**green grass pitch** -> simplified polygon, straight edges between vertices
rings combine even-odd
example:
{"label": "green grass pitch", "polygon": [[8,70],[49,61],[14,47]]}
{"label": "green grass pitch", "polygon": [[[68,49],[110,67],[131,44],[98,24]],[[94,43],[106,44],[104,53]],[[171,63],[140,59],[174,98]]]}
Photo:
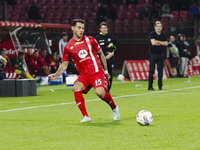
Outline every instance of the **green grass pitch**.
{"label": "green grass pitch", "polygon": [[[200,150],[200,76],[191,76],[191,83],[186,83],[188,79],[184,78],[169,79],[163,80],[163,91],[159,91],[157,85],[157,81],[154,81],[154,85],[155,91],[147,91],[147,81],[127,82],[120,82],[115,79],[110,93],[119,107],[121,117],[119,121],[112,121],[112,111],[107,104],[99,99],[95,94],[93,89],[86,95],[84,95],[86,102],[86,106],[88,113],[93,122],[85,123],[80,123],[80,120],[83,118],[74,100],[72,88],[63,85],[53,86],[40,86],[37,92],[37,96],[29,97],[22,97],[0,98],[0,149],[5,150],[65,150],[104,150],[108,149],[125,150],[143,150],[147,149],[154,150]],[[153,115],[153,123],[149,126],[141,126],[136,123],[136,116],[139,111],[144,109],[149,110]],[[141,87],[136,87],[136,84],[141,84]],[[54,92],[50,91],[52,88]]]}

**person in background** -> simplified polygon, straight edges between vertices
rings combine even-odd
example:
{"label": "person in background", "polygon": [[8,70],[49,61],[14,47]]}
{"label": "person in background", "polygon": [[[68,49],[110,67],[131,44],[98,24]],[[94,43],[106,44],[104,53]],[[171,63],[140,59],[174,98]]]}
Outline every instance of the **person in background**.
{"label": "person in background", "polygon": [[59,42],[59,47],[58,45],[59,49],[59,59],[61,60],[63,56],[64,50],[64,48],[68,42],[67,43],[68,35],[66,32],[62,32],[61,34],[61,38]]}
{"label": "person in background", "polygon": [[112,74],[114,67],[115,60],[114,55],[118,53],[119,53],[120,49],[119,43],[117,39],[111,34],[108,31],[108,24],[106,22],[102,22],[100,25],[100,32],[96,37],[96,39],[98,43],[102,49],[103,52],[106,58],[107,63],[108,73],[109,73],[111,77],[110,81],[110,85],[108,85],[108,92],[110,91],[112,83]]}
{"label": "person in background", "polygon": [[19,75],[20,75],[20,78],[33,79],[34,79],[29,73],[27,70],[27,68],[25,66],[24,62],[25,56],[25,52],[21,51],[18,53],[18,56],[15,61],[15,66],[14,64],[15,68],[15,72]]}
{"label": "person in background", "polygon": [[162,87],[163,85],[162,80],[163,74],[164,58],[163,56],[164,46],[168,46],[168,42],[165,34],[163,33],[162,32],[162,23],[160,21],[156,21],[154,24],[154,27],[155,31],[152,31],[150,34],[149,40],[150,44],[149,50],[149,69],[150,67],[149,74],[149,81],[148,90],[154,90],[153,85],[153,76],[155,69],[155,64],[157,64],[158,76],[158,84],[159,90],[163,90]]}
{"label": "person in background", "polygon": [[172,35],[171,34],[169,41],[167,51],[169,51],[169,59],[171,67],[171,72],[172,78],[178,77],[177,76],[177,69],[178,63],[179,53],[178,49],[175,44],[175,37]]}
{"label": "person in background", "polygon": [[177,40],[176,44],[179,51],[180,58],[180,62],[179,75],[181,77],[185,77],[187,76],[187,72],[188,60],[189,52],[187,48],[187,45],[185,45],[183,39],[183,35],[181,34],[179,34],[177,38]]}
{"label": "person in background", "polygon": [[28,67],[29,69],[30,74],[33,76],[33,75],[37,76],[41,76],[41,75],[45,76],[49,74],[50,71],[48,66],[43,65],[42,61],[39,56],[39,50],[35,49],[34,53],[31,55],[30,63]]}
{"label": "person in background", "polygon": [[0,49],[0,80],[3,80],[5,77],[5,73],[3,69],[4,68],[6,67],[7,61],[6,57],[7,57],[5,53],[6,50],[4,49]]}
{"label": "person in background", "polygon": [[51,73],[52,73],[56,72],[59,66],[59,59],[58,54],[55,50],[54,52],[53,50],[52,55],[49,56],[47,62],[51,64],[54,63],[54,65],[51,65]]}

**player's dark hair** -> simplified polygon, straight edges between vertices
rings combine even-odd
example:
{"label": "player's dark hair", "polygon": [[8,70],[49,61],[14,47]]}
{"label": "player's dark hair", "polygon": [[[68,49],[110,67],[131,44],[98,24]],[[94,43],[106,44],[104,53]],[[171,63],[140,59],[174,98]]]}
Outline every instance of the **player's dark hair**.
{"label": "player's dark hair", "polygon": [[72,26],[74,26],[78,23],[81,23],[85,25],[85,21],[82,19],[74,19],[72,23]]}
{"label": "player's dark hair", "polygon": [[67,36],[69,35],[65,32],[62,32],[61,34],[61,38],[65,37],[63,36]]}
{"label": "player's dark hair", "polygon": [[25,53],[26,52],[20,51],[19,50],[18,56],[24,55]]}
{"label": "player's dark hair", "polygon": [[108,27],[108,24],[105,22],[101,22],[103,23],[100,23],[99,27],[101,28],[102,24],[103,25],[107,27]]}
{"label": "player's dark hair", "polygon": [[0,50],[0,54],[1,56],[2,52],[6,50],[5,48],[1,49]]}

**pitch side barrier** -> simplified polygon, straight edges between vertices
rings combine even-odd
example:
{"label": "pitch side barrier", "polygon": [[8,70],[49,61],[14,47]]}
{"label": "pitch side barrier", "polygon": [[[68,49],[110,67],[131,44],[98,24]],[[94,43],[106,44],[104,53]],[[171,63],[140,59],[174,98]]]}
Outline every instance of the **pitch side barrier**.
{"label": "pitch side barrier", "polygon": [[[148,80],[149,72],[149,60],[125,60],[123,66],[122,70],[122,74],[123,74],[125,78],[132,80],[130,81],[144,80]],[[187,73],[187,77],[188,76],[200,75],[200,61],[198,55],[191,60],[190,61],[190,65],[188,65]],[[168,59],[166,59],[164,64],[163,71],[163,79],[171,78],[170,77],[170,71],[171,69],[170,64]],[[154,79],[158,79],[157,65],[155,71],[154,75]]]}

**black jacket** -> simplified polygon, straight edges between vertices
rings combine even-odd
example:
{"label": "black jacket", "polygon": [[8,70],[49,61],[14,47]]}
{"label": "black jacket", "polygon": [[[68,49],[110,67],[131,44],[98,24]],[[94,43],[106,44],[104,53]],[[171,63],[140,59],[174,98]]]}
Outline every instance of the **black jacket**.
{"label": "black jacket", "polygon": [[[114,52],[114,55],[118,53],[119,53],[120,49],[119,43],[117,39],[112,35],[109,33],[105,34],[107,35],[102,35],[101,33],[99,34],[95,37],[95,38],[102,49],[103,52],[106,57],[108,51],[109,52]],[[112,57],[108,60],[106,61],[113,63],[115,62],[115,61],[114,57]],[[111,43],[113,43],[113,46],[110,48],[106,47]]]}

